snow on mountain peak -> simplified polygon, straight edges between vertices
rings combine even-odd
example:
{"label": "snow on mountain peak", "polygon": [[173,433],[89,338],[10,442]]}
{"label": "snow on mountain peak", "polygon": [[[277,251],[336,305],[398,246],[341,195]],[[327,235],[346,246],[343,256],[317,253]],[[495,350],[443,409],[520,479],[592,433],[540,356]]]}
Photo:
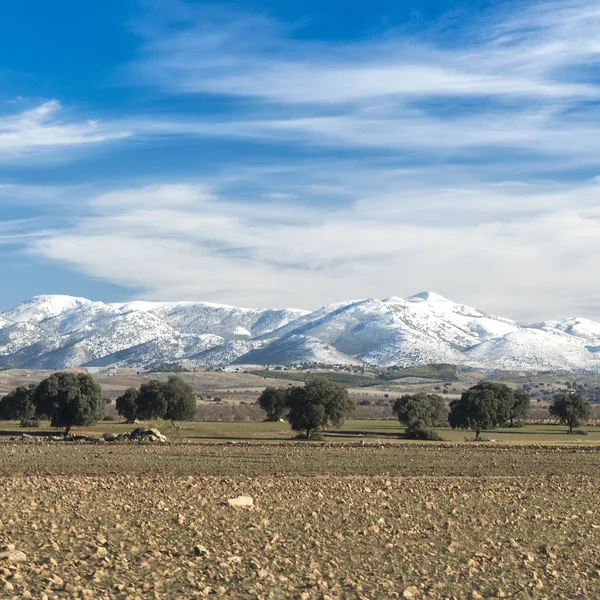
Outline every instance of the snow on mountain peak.
{"label": "snow on mountain peak", "polygon": [[4,317],[12,321],[35,322],[62,314],[68,311],[84,305],[94,304],[90,300],[80,297],[75,297],[67,295],[38,295],[20,304],[10,311],[3,313]]}
{"label": "snow on mountain peak", "polygon": [[434,292],[430,291],[424,291],[409,297],[407,300],[413,302],[441,302],[452,303],[448,299]]}
{"label": "snow on mountain peak", "polygon": [[576,318],[521,326],[511,320],[484,313],[471,307],[455,303],[434,292],[426,291],[407,298],[368,299],[327,305],[313,312],[294,309],[251,309],[204,302],[150,302],[138,301],[110,304],[69,296],[37,296],[0,315],[0,368],[37,368],[58,369],[79,366],[126,366],[141,368],[172,362],[201,366],[223,366],[231,364],[300,364],[304,363],[396,365],[403,366],[444,362],[478,367],[523,370],[547,369],[600,372],[600,323]]}

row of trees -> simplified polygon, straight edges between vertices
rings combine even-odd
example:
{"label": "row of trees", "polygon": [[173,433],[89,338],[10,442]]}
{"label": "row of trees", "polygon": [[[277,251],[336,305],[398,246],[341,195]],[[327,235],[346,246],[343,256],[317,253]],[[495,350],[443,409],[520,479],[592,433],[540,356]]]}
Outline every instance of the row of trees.
{"label": "row of trees", "polygon": [[18,387],[0,400],[0,418],[10,420],[19,420],[24,424],[34,419],[49,419],[53,427],[64,427],[67,435],[73,426],[87,426],[95,423],[103,417],[106,403],[99,385],[88,373],[70,373],[62,372],[53,374],[35,386],[31,385]]}
{"label": "row of trees", "polygon": [[167,381],[151,380],[137,388],[129,388],[120,396],[116,400],[116,409],[119,415],[131,423],[138,419],[143,420],[166,419],[176,421],[184,421],[193,420],[196,415],[196,398],[192,387],[178,376],[170,376]]}
{"label": "row of trees", "polygon": [[[35,419],[50,419],[52,427],[65,427],[65,434],[68,434],[73,426],[90,426],[103,418],[106,404],[100,385],[88,373],[73,373],[62,372],[53,374],[35,386],[21,386],[12,391],[0,400],[0,420],[20,420],[23,425]],[[196,415],[196,400],[192,387],[176,375],[166,381],[152,380],[142,385],[139,389],[131,388],[117,399],[116,406],[118,413],[130,422],[140,418],[144,420],[163,418],[171,420],[192,420]]]}
{"label": "row of trees", "polygon": [[332,382],[323,377],[318,377],[302,386],[287,388],[281,388],[267,387],[258,399],[259,404],[267,414],[268,420],[277,421],[285,417],[294,431],[304,432],[307,438],[313,437],[321,430],[332,426],[337,427],[342,425],[346,417],[350,415],[354,409],[354,404],[349,398],[347,389],[343,385]]}
{"label": "row of trees", "polygon": [[[432,428],[448,424],[454,429],[469,429],[475,431],[476,440],[480,439],[480,432],[484,430],[513,425],[517,421],[526,417],[530,404],[530,397],[521,390],[515,390],[504,384],[491,382],[483,382],[470,388],[463,393],[460,398],[452,401],[448,410],[442,396],[422,393],[404,396],[395,401],[393,410],[400,422],[407,426],[407,435],[415,439],[439,439]],[[556,395],[549,407],[549,414],[569,427],[569,433],[589,419],[591,406],[585,397],[577,393],[561,393]]]}

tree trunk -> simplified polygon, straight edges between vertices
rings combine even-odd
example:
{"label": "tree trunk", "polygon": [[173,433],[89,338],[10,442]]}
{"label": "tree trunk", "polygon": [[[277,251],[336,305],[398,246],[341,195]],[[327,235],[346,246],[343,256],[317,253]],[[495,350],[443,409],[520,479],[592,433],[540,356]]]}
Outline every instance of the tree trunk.
{"label": "tree trunk", "polygon": [[307,439],[310,439],[310,435],[311,429],[309,428],[307,428],[307,432],[306,435]]}
{"label": "tree trunk", "polygon": [[572,434],[573,432],[573,425],[571,424],[569,424],[569,431],[568,433]]}
{"label": "tree trunk", "polygon": [[71,429],[71,425],[67,425],[65,430],[65,434],[63,435],[68,436]]}
{"label": "tree trunk", "polygon": [[477,428],[476,433],[475,441],[478,441],[480,437],[480,429],[478,429]]}

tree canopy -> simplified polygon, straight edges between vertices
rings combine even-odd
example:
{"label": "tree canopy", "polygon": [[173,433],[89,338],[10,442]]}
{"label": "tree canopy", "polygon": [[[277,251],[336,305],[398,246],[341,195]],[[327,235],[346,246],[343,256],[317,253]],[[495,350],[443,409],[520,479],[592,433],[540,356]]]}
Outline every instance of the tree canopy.
{"label": "tree canopy", "polygon": [[163,382],[163,390],[167,403],[167,407],[164,418],[175,421],[188,421],[193,419],[196,414],[196,399],[193,389],[189,384],[179,377],[175,376],[170,376],[165,384]]}
{"label": "tree canopy", "polygon": [[126,419],[130,423],[134,422],[137,417],[137,406],[139,395],[139,390],[135,388],[129,388],[120,396],[116,400],[116,409],[118,414]]}
{"label": "tree canopy", "polygon": [[516,408],[515,393],[513,389],[504,384],[492,382],[482,382],[466,390],[458,400],[453,400],[450,404],[450,412],[448,420],[452,428],[470,429],[476,432],[476,439],[479,439],[481,430],[495,428],[506,424],[517,415],[526,410],[524,397],[520,397]]}
{"label": "tree canopy", "polygon": [[100,385],[87,373],[73,373],[61,372],[53,374],[38,385],[33,395],[33,400],[37,414],[50,416],[52,426],[65,427],[67,435],[73,426],[85,426],[94,424],[104,416],[105,402]]}
{"label": "tree canopy", "polygon": [[176,421],[192,420],[196,413],[196,398],[192,387],[178,376],[170,376],[166,382],[155,379],[142,384],[138,390],[132,389],[126,391],[122,396],[117,399],[117,411],[130,421],[136,418],[144,420],[151,420],[163,418]]}
{"label": "tree canopy", "polygon": [[569,429],[569,433],[573,433],[573,428],[582,425],[589,419],[591,410],[589,402],[582,394],[576,393],[559,393],[554,398],[548,409],[551,416],[557,418],[559,422],[568,425]]}
{"label": "tree canopy", "polygon": [[35,413],[35,406],[33,403],[33,395],[36,389],[33,384],[28,386],[20,386],[10,392],[0,400],[0,419],[5,420],[19,420],[23,422],[34,418]]}
{"label": "tree canopy", "polygon": [[258,404],[265,412],[269,421],[277,421],[284,416],[288,408],[290,392],[288,388],[283,388],[267,387],[261,394],[258,399]]}
{"label": "tree canopy", "polygon": [[397,399],[394,404],[392,409],[399,421],[407,426],[407,434],[411,437],[419,439],[433,437],[430,431],[431,427],[442,426],[448,423],[448,410],[442,397],[434,394],[416,393],[418,394],[405,395]]}
{"label": "tree canopy", "polygon": [[136,412],[137,418],[144,420],[152,420],[162,418],[165,416],[168,406],[166,397],[164,384],[159,380],[151,380],[140,386],[137,401],[137,408]]}
{"label": "tree canopy", "polygon": [[349,399],[347,390],[344,386],[331,382],[321,376],[300,387],[292,388],[289,393],[289,411],[287,417],[293,431],[306,431],[306,437],[310,438],[312,434],[329,426],[339,427],[354,408],[353,402]]}
{"label": "tree canopy", "polygon": [[514,391],[514,402],[509,414],[510,423],[513,424],[515,420],[524,419],[526,416],[530,406],[531,400],[530,396],[525,392],[521,390]]}

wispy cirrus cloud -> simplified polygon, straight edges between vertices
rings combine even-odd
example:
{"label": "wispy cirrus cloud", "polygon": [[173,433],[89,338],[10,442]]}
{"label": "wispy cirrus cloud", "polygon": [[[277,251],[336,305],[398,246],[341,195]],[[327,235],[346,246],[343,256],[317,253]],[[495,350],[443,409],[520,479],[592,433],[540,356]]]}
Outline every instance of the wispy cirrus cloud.
{"label": "wispy cirrus cloud", "polygon": [[60,149],[98,144],[123,139],[128,137],[133,133],[124,127],[92,120],[82,120],[68,114],[57,100],[50,100],[32,108],[15,113],[0,115],[0,161],[22,156],[28,154]]}
{"label": "wispy cirrus cloud", "polygon": [[[209,93],[251,97],[272,102],[338,104],[388,98],[408,99],[435,96],[481,97],[505,99],[597,98],[598,87],[581,74],[573,72],[572,67],[583,68],[600,55],[598,29],[600,10],[583,0],[534,4],[508,15],[490,16],[487,21],[456,37],[453,45],[424,41],[424,37],[393,32],[376,39],[343,44],[294,39],[294,29],[256,16],[182,5],[186,10],[178,16],[178,27],[172,28],[169,21],[149,21],[141,30],[146,36],[145,54],[135,68],[148,81],[160,85],[168,92]],[[569,67],[570,72],[559,72],[560,67]]]}
{"label": "wispy cirrus cloud", "polygon": [[167,17],[148,19],[140,29],[145,41],[140,59],[132,67],[139,80],[159,87],[166,94],[228,97],[238,100],[223,119],[218,113],[194,118],[158,119],[137,125],[148,132],[178,135],[224,136],[348,149],[379,149],[398,154],[408,152],[463,156],[479,151],[527,153],[527,160],[554,155],[579,166],[595,164],[600,141],[600,9],[583,0],[516,4],[511,13],[490,14],[476,23],[466,23],[453,36],[414,34],[396,30],[372,39],[341,43],[301,39],[294,28],[258,16],[178,3],[175,28]]}

